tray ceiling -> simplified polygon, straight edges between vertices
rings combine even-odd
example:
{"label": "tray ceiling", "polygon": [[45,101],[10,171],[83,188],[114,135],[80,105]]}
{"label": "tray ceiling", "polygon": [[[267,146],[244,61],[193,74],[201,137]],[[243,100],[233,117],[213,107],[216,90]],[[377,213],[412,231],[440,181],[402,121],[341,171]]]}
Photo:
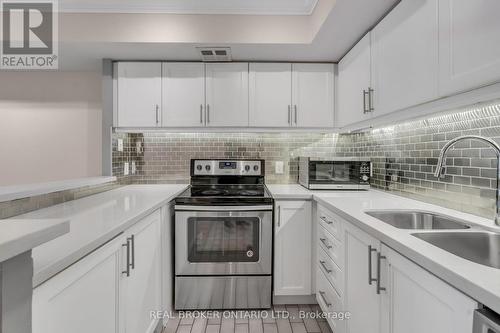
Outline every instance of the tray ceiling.
{"label": "tray ceiling", "polygon": [[133,0],[60,0],[60,10],[64,12],[119,13],[158,13],[181,14],[229,14],[252,15],[308,15],[312,13],[318,0],[145,0],[141,1]]}

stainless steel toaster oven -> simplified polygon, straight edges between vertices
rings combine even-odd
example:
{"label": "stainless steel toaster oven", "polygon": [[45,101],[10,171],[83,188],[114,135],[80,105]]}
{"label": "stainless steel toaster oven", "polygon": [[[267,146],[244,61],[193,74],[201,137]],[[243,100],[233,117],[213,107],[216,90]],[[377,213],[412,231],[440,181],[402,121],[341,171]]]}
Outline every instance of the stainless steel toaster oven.
{"label": "stainless steel toaster oven", "polygon": [[299,183],[308,189],[317,190],[323,189],[328,190],[365,190],[370,188],[370,181],[373,174],[371,160],[366,158],[352,157],[320,158],[308,157],[299,157]]}

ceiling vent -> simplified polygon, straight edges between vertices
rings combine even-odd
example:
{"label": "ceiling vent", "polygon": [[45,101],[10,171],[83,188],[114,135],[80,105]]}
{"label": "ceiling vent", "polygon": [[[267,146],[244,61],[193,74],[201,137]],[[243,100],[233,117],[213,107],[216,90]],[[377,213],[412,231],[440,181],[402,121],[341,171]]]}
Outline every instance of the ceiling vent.
{"label": "ceiling vent", "polygon": [[232,60],[231,55],[231,49],[228,47],[199,47],[197,48],[200,53],[203,62],[228,62]]}

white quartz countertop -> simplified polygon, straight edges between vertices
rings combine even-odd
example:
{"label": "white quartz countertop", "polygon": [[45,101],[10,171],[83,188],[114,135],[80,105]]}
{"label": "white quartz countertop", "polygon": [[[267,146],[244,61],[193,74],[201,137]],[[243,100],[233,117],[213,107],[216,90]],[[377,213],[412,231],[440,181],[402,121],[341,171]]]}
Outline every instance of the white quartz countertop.
{"label": "white quartz countertop", "polygon": [[[373,236],[387,245],[477,301],[500,313],[500,269],[493,268],[475,263],[457,256],[430,244],[411,235],[411,233],[424,231],[398,229],[366,214],[366,210],[399,209],[421,210],[441,213],[467,222],[475,228],[485,228],[491,231],[500,232],[500,228],[495,226],[493,221],[476,216],[402,197],[375,190],[357,192],[317,193],[313,194],[313,199]],[[447,232],[443,231],[427,231],[430,232]]]}
{"label": "white quartz countertop", "polygon": [[[500,269],[493,268],[475,263],[457,256],[410,235],[415,232],[427,232],[421,231],[398,229],[366,214],[365,211],[371,210],[404,209],[429,211],[439,213],[456,218],[470,224],[475,230],[483,228],[490,231],[500,232],[500,227],[494,225],[493,220],[486,219],[473,215],[410,199],[376,190],[364,191],[310,191],[297,184],[288,185],[267,185],[275,200],[293,199],[300,200],[314,200],[381,241],[387,245],[477,301],[500,313]],[[426,231],[429,232],[447,232],[443,231]],[[458,232],[467,232],[465,229]]]}
{"label": "white quartz countertop", "polygon": [[58,181],[39,183],[18,185],[6,186],[0,186],[0,202],[9,201],[17,199],[35,196],[60,191],[68,190],[86,186],[98,185],[115,181],[117,177],[111,176],[103,176],[99,177],[91,177]]}
{"label": "white quartz countertop", "polygon": [[5,261],[40,245],[56,238],[69,232],[70,229],[68,220],[63,219],[21,219],[17,220],[0,220],[0,262]]}
{"label": "white quartz countertop", "polygon": [[312,200],[315,194],[323,195],[334,194],[338,194],[338,191],[318,190],[310,190],[298,184],[279,184],[275,185],[266,185],[275,200]]}
{"label": "white quartz countertop", "polygon": [[19,216],[15,219],[64,219],[70,222],[70,232],[52,241],[48,242],[33,249],[32,253],[34,265],[33,287],[37,286],[112,239],[155,210],[166,204],[187,188],[188,185],[174,184],[176,185],[131,185],[49,207]]}

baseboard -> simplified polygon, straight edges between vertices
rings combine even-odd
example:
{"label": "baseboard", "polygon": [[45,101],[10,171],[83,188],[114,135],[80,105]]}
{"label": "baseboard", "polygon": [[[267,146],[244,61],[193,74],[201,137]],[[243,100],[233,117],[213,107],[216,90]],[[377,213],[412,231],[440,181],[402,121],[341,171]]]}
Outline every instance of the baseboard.
{"label": "baseboard", "polygon": [[300,296],[274,296],[273,299],[273,303],[274,305],[289,304],[317,304],[316,298],[315,295],[302,295]]}

